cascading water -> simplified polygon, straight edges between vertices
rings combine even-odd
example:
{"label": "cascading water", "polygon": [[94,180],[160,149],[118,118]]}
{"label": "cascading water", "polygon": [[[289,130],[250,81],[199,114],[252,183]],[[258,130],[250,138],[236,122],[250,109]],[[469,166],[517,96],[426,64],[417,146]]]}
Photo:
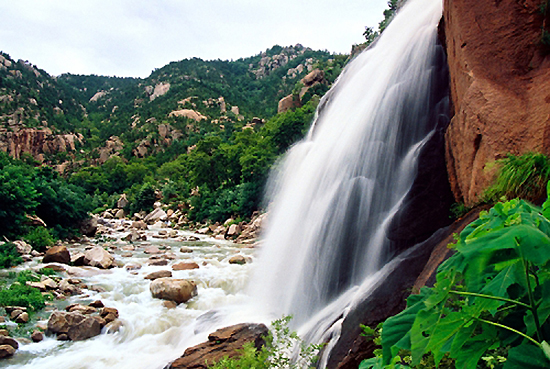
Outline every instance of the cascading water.
{"label": "cascading water", "polygon": [[438,112],[446,112],[448,98],[434,93],[440,81],[438,63],[441,59],[441,47],[437,45],[437,28],[442,12],[442,0],[409,0],[373,47],[357,57],[347,66],[334,87],[327,95],[307,137],[290,150],[276,175],[271,179],[272,193],[268,227],[256,272],[252,277],[251,294],[263,303],[263,308],[276,316],[292,314],[294,327],[302,327],[300,332],[311,339],[312,334],[308,327],[318,330],[320,322],[331,323],[343,314],[352,300],[365,293],[374,276],[395,254],[386,230],[415,180],[418,152],[434,130]]}
{"label": "cascading water", "polygon": [[390,261],[400,246],[389,240],[399,212],[416,176],[418,154],[433,134],[439,113],[447,111],[447,97],[439,94],[441,49],[436,43],[437,27],[442,11],[441,0],[409,0],[374,46],[351,62],[321,104],[321,108],[306,139],[293,147],[272,180],[273,194],[267,229],[259,261],[251,264],[254,268],[248,295],[242,294],[250,266],[235,266],[228,263],[229,256],[238,251],[253,258],[252,250],[211,239],[188,245],[194,249],[192,255],[178,252],[179,243],[169,245],[180,259],[191,259],[201,265],[200,269],[174,272],[174,277],[194,279],[200,288],[197,297],[173,310],[163,308],[161,301],[152,298],[145,275],[162,267],[146,266],[146,256],[140,251],[129,259],[117,253],[117,261],[140,263],[145,266],[133,275],[117,267],[108,274],[99,274],[83,279],[87,283],[103,286],[106,292],[86,291],[87,295],[70,297],[68,303],[100,299],[119,310],[123,326],[120,332],[112,335],[103,334],[83,342],[65,343],[51,337],[39,343],[23,344],[13,360],[0,362],[0,367],[39,368],[106,368],[162,367],[182,354],[185,348],[206,340],[207,334],[218,328],[246,321],[268,321],[291,313],[299,334],[309,342],[328,342],[319,367],[326,367],[327,358],[340,334],[343,320],[383,278],[396,268],[396,258]]}

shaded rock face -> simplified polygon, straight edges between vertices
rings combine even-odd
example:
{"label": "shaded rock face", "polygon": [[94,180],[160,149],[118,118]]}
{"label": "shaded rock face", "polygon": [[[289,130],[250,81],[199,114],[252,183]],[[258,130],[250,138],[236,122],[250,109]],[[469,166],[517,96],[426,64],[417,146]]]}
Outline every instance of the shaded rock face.
{"label": "shaded rock face", "polygon": [[262,324],[243,323],[220,329],[209,335],[208,341],[193,347],[186,349],[182,357],[174,361],[168,368],[173,369],[196,368],[207,368],[206,361],[210,365],[220,360],[225,356],[230,357],[238,356],[240,350],[245,343],[253,342],[255,347],[259,349],[265,344],[264,337],[268,334],[268,330],[266,326]]}
{"label": "shaded rock face", "polygon": [[520,154],[534,150],[550,155],[550,58],[542,53],[542,47],[539,41],[544,20],[540,10],[541,1],[529,0],[519,2],[514,0],[481,0],[474,6],[467,0],[444,0],[444,31],[451,79],[452,119],[446,135],[446,156],[450,182],[455,199],[470,205],[476,202],[482,192],[492,182],[495,172],[484,170],[487,163],[505,157],[507,153]]}

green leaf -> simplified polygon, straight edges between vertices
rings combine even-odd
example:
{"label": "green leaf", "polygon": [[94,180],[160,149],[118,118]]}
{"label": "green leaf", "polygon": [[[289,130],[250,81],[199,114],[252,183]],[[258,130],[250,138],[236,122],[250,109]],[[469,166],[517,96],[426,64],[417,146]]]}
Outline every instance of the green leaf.
{"label": "green leaf", "polygon": [[504,366],[504,369],[519,369],[517,368],[526,369],[546,369],[550,367],[550,360],[547,358],[543,349],[532,344],[524,343],[516,347],[510,349],[507,360]]}
{"label": "green leaf", "polygon": [[419,295],[411,295],[407,301],[408,307],[400,313],[387,319],[384,323],[382,329],[383,362],[386,365],[390,363],[392,358],[395,354],[392,352],[394,347],[402,349],[411,349],[410,338],[410,332],[416,318],[417,313],[422,309],[425,308],[424,300],[428,295],[432,293],[430,289],[426,288],[422,288]]}
{"label": "green leaf", "polygon": [[496,340],[497,332],[493,327],[484,327],[482,334],[475,336],[469,338],[461,348],[461,349],[451,353],[452,358],[456,359],[456,368],[467,369],[475,369],[480,359],[487,350],[489,350]]}
{"label": "green leaf", "polygon": [[547,198],[545,202],[543,203],[542,208],[542,214],[548,219],[550,219],[550,180],[547,185]]}

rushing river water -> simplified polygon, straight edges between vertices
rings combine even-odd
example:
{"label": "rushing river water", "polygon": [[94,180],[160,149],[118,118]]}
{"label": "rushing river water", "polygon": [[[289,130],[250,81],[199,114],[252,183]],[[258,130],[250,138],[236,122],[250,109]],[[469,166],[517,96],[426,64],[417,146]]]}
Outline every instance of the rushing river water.
{"label": "rushing river water", "polygon": [[[53,337],[46,337],[42,342],[22,344],[14,357],[0,362],[0,367],[21,368],[162,368],[169,362],[182,355],[185,348],[206,340],[209,333],[228,322],[250,321],[250,312],[242,305],[248,300],[242,292],[247,284],[254,250],[250,247],[178,230],[177,238],[165,239],[152,238],[161,228],[149,228],[147,242],[135,242],[136,249],[129,258],[121,247],[129,243],[119,240],[129,232],[115,232],[111,236],[118,238],[106,244],[117,248],[110,250],[120,264],[141,264],[141,269],[132,271],[122,267],[91,273],[81,270],[86,276],[75,275],[88,286],[102,287],[106,292],[96,292],[92,290],[83,290],[83,295],[72,296],[49,307],[62,308],[69,304],[78,302],[86,304],[99,299],[107,306],[118,309],[120,319],[124,325],[120,331],[114,334],[103,334],[87,340],[78,342],[58,341]],[[191,270],[173,271],[173,278],[189,279],[196,282],[199,294],[186,304],[180,304],[177,308],[169,309],[163,306],[163,300],[153,298],[149,290],[150,280],[144,279],[147,274],[161,270],[171,270],[171,265],[184,261],[195,261],[201,268]],[[148,255],[143,252],[147,245],[156,245],[175,255],[175,260],[169,260],[168,266],[148,266]],[[249,258],[249,263],[243,265],[229,264],[229,259],[237,253]],[[72,255],[90,244],[69,246]],[[39,267],[38,260],[24,264],[20,269]],[[198,241],[180,241],[190,236],[200,237]],[[182,245],[192,249],[191,253],[179,251]]]}

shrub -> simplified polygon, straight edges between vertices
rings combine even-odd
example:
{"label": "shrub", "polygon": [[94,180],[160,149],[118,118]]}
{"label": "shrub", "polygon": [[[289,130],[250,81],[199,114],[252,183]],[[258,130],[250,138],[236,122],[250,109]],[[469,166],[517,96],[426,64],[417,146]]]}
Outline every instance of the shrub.
{"label": "shrub", "polygon": [[32,275],[31,271],[24,271],[16,274],[16,280],[7,288],[0,289],[0,306],[22,306],[26,307],[32,311],[36,311],[45,307],[45,299],[41,292],[37,289],[26,285],[26,281],[38,281],[37,277]]}
{"label": "shrub", "polygon": [[482,200],[488,202],[494,202],[499,201],[503,198],[507,199],[520,198],[530,201],[536,201],[544,198],[546,184],[550,178],[550,163],[548,157],[539,153],[527,153],[520,156],[508,155],[507,158],[499,160],[496,163],[499,167],[498,175],[495,183],[483,193]]}
{"label": "shrub", "polygon": [[[316,360],[316,355],[322,345],[305,345],[295,332],[293,332],[287,327],[291,317],[289,316],[273,321],[271,331],[265,340],[266,344],[259,350],[254,347],[252,343],[245,344],[242,349],[239,357],[233,358],[224,358],[211,367],[214,369],[246,369],[253,368],[257,369],[272,368],[285,368],[294,369],[311,368]],[[290,358],[296,349],[300,350],[299,355],[294,359]]]}
{"label": "shrub", "polygon": [[35,250],[42,252],[46,250],[48,246],[54,245],[55,240],[46,228],[42,227],[35,228],[23,237]]}
{"label": "shrub", "polygon": [[137,194],[131,206],[131,211],[134,212],[144,211],[149,212],[153,210],[153,207],[156,200],[156,196],[154,186],[150,183],[145,183],[141,188]]}
{"label": "shrub", "polygon": [[17,265],[23,262],[23,261],[18,252],[15,244],[9,242],[0,245],[0,268],[9,268]]}

